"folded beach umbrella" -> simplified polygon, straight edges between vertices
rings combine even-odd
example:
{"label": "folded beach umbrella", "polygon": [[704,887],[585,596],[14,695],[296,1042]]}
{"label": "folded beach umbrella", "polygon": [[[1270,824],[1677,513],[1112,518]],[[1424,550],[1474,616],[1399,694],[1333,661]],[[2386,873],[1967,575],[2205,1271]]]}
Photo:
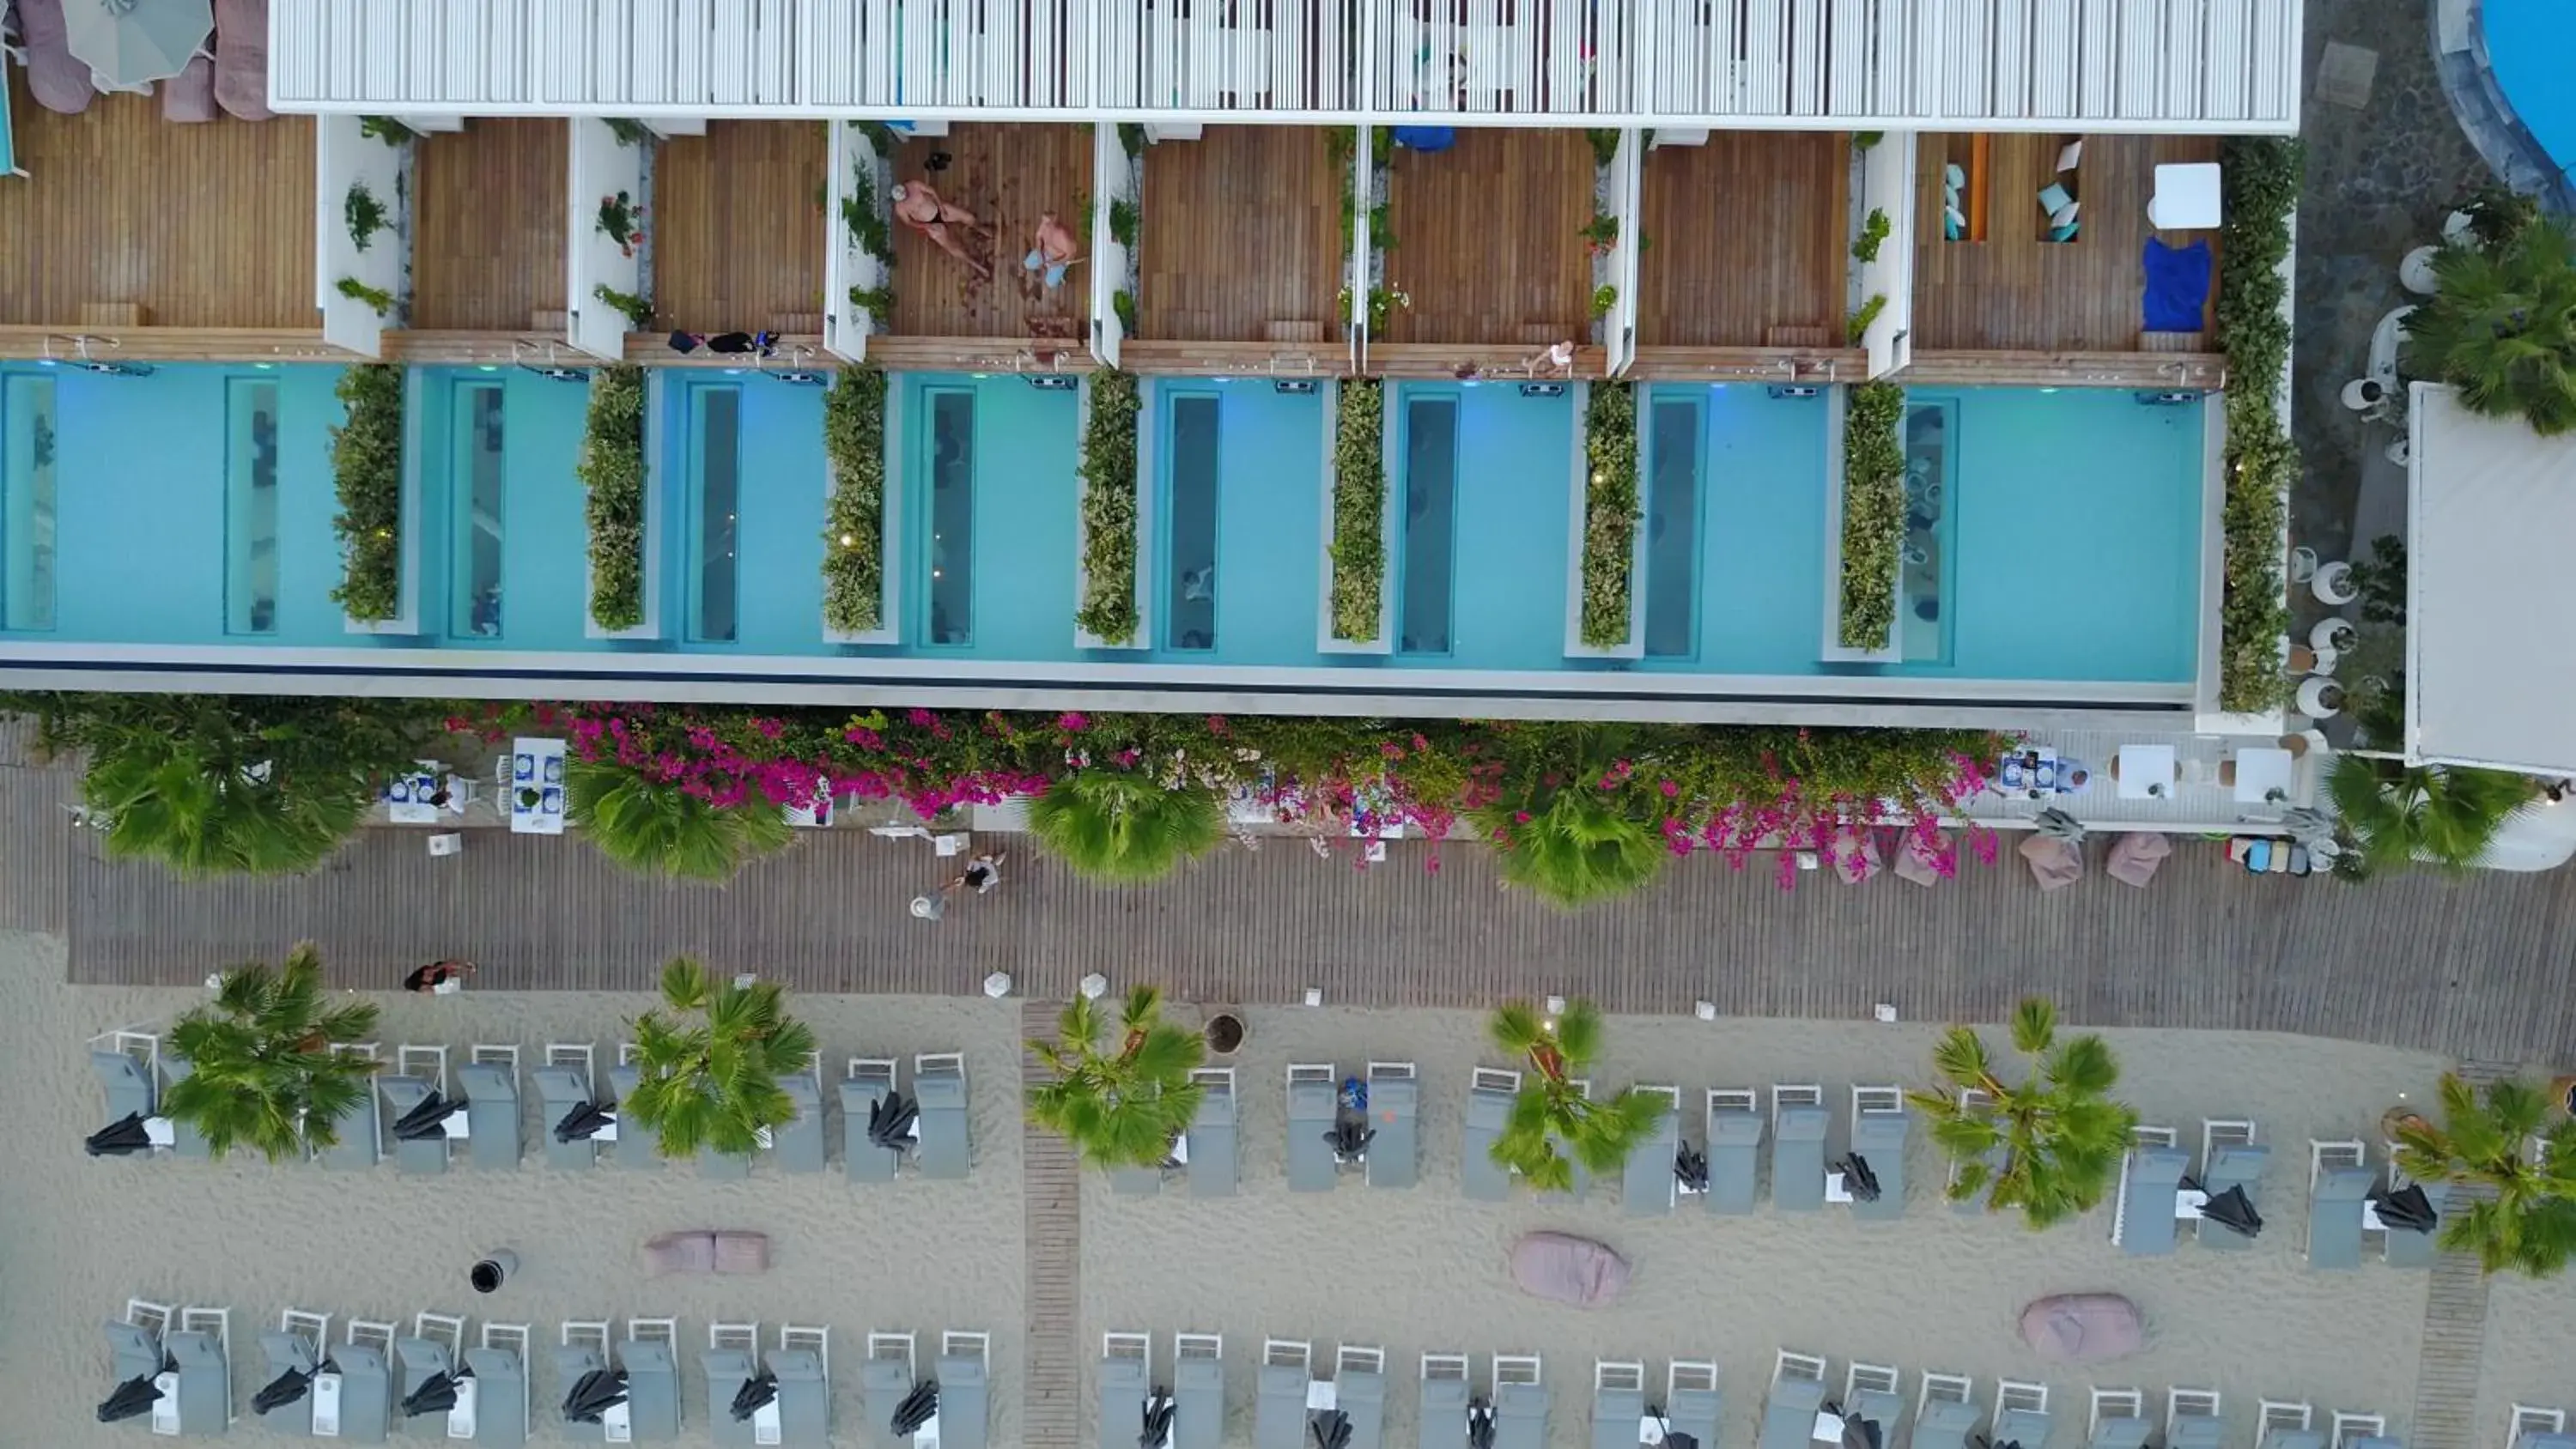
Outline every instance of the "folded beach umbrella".
{"label": "folded beach umbrella", "polygon": [[1884,1439],[1882,1426],[1876,1421],[1863,1418],[1857,1415],[1846,1415],[1843,1420],[1843,1430],[1840,1449],[1883,1449]]}
{"label": "folded beach umbrella", "polygon": [[1169,1443],[1174,1415],[1174,1400],[1166,1390],[1159,1386],[1147,1398],[1138,1443],[1139,1449],[1162,1449]]}
{"label": "folded beach umbrella", "polygon": [[162,1395],[148,1376],[138,1376],[121,1382],[106,1400],[97,1405],[96,1418],[101,1423],[115,1422],[147,1413]]}
{"label": "folded beach umbrella", "polygon": [[773,1375],[764,1372],[747,1380],[737,1392],[730,1404],[731,1417],[738,1422],[750,1420],[759,1409],[775,1401],[778,1395],[777,1382]]}
{"label": "folded beach umbrella", "polygon": [[585,1372],[575,1383],[563,1402],[563,1413],[569,1422],[589,1424],[601,1423],[607,1410],[628,1401],[625,1374],[604,1368]]}
{"label": "folded beach umbrella", "polygon": [[1325,1140],[1331,1144],[1338,1164],[1347,1165],[1364,1161],[1368,1145],[1375,1135],[1374,1130],[1367,1127],[1364,1121],[1354,1118],[1345,1118],[1336,1122],[1334,1128],[1325,1134]]}
{"label": "folded beach umbrella", "polygon": [[875,1146],[897,1152],[904,1151],[913,1145],[908,1132],[918,1116],[917,1102],[896,1091],[891,1091],[870,1108],[868,1128],[869,1141]]}
{"label": "folded beach umbrella", "polygon": [[2264,1221],[2241,1185],[2237,1186],[2209,1198],[2202,1208],[2202,1216],[2249,1238],[2259,1236]]}
{"label": "folded beach umbrella", "polygon": [[2403,1187],[2380,1194],[2374,1200],[2382,1224],[2391,1229],[2428,1233],[2438,1227],[2439,1215],[2420,1186],[2409,1184]]}
{"label": "folded beach umbrella", "polygon": [[1480,1398],[1471,1401],[1468,1411],[1468,1442],[1471,1449],[1493,1449],[1497,1430],[1495,1410],[1490,1404]]}
{"label": "folded beach umbrella", "polygon": [[1846,1188],[1857,1201],[1877,1202],[1881,1195],[1881,1185],[1863,1155],[1854,1153],[1847,1156],[1840,1165],[1844,1175]]}
{"label": "folded beach umbrella", "polygon": [[1680,1431],[1667,1431],[1664,1440],[1664,1449],[1702,1449],[1696,1436]]}
{"label": "folded beach umbrella", "polygon": [[1694,1193],[1706,1193],[1709,1189],[1709,1165],[1706,1153],[1692,1148],[1685,1144],[1677,1149],[1674,1169],[1677,1183],[1682,1190]]}
{"label": "folded beach umbrella", "polygon": [[569,1143],[588,1140],[607,1127],[614,1120],[610,1113],[595,1102],[585,1101],[574,1106],[552,1129],[557,1143]]}
{"label": "folded beach umbrella", "polygon": [[904,1437],[914,1434],[937,1415],[939,1394],[936,1380],[924,1380],[916,1385],[896,1407],[889,1426],[895,1436]]}
{"label": "folded beach umbrella", "polygon": [[459,1397],[454,1376],[444,1372],[432,1375],[400,1402],[404,1417],[415,1417],[432,1413],[443,1413],[454,1408]]}
{"label": "folded beach umbrella", "polygon": [[1309,1424],[1318,1449],[1348,1449],[1353,1437],[1353,1429],[1347,1414],[1337,1410],[1328,1410],[1316,1413]]}
{"label": "folded beach umbrella", "polygon": [[404,1141],[435,1140],[445,1135],[443,1124],[447,1117],[464,1106],[461,1102],[452,1104],[440,1093],[433,1090],[394,1123],[394,1135]]}
{"label": "folded beach umbrella", "polygon": [[303,1399],[309,1391],[312,1375],[304,1370],[290,1368],[257,1392],[252,1402],[254,1412],[262,1416]]}
{"label": "folded beach umbrella", "polygon": [[146,1150],[151,1146],[141,1113],[130,1113],[87,1137],[84,1144],[89,1156],[124,1155]]}

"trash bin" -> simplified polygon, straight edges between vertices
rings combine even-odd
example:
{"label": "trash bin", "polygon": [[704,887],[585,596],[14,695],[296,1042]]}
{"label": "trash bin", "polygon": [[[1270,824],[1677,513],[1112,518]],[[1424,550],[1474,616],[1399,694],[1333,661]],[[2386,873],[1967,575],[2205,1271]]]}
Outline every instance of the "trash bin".
{"label": "trash bin", "polygon": [[468,1281],[477,1293],[488,1294],[497,1290],[510,1276],[518,1271],[518,1261],[514,1253],[508,1250],[494,1250],[471,1268]]}

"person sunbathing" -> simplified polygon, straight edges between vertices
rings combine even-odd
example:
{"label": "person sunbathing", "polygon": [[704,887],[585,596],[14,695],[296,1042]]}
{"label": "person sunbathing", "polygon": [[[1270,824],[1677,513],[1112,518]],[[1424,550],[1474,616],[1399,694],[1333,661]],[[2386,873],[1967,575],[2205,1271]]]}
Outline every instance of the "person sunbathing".
{"label": "person sunbathing", "polygon": [[896,186],[891,194],[896,218],[921,233],[940,248],[960,260],[980,280],[990,280],[993,268],[970,250],[966,242],[989,232],[972,213],[945,202],[926,180]]}

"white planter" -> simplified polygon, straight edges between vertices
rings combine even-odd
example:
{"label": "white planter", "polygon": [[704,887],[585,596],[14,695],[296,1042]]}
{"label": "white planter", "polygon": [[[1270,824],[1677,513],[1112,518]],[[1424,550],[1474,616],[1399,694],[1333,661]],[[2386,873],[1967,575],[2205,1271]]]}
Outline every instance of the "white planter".
{"label": "white planter", "polygon": [[[1140,405],[1136,420],[1135,527],[1132,576],[1128,581],[1134,602],[1135,630],[1126,642],[1113,642],[1094,636],[1076,624],[1075,641],[1077,649],[1139,651],[1153,647],[1152,593],[1147,586],[1148,562],[1155,531],[1154,449],[1157,389],[1153,379],[1139,379]],[[1078,504],[1074,541],[1076,569],[1075,609],[1078,613],[1090,591],[1087,525]],[[1076,438],[1078,451],[1088,434],[1092,402],[1092,379],[1086,375],[1081,384]]]}
{"label": "white planter", "polygon": [[2312,650],[2322,655],[2329,651],[2349,650],[2357,639],[2355,627],[2350,620],[2340,617],[2331,617],[2320,621],[2312,628],[2308,641]]}
{"label": "white planter", "polygon": [[[1642,659],[1645,603],[1644,578],[1649,539],[1642,515],[1643,477],[1638,485],[1641,514],[1632,533],[1627,628],[1623,642],[1609,647],[1585,644],[1582,633],[1585,596],[1584,563],[1588,516],[1590,469],[1587,444],[1590,383],[1576,382],[1569,394],[1574,406],[1575,427],[1569,478],[1569,521],[1564,652],[1568,658]],[[1639,452],[1641,476],[1643,472],[1642,447]]]}
{"label": "white planter", "polygon": [[403,386],[402,458],[400,477],[401,499],[399,521],[400,578],[397,613],[392,619],[363,621],[344,614],[344,632],[355,635],[411,636],[418,634],[421,545],[421,506],[420,449],[417,438],[425,381],[420,369],[406,371]]}
{"label": "white planter", "polygon": [[1842,541],[1846,463],[1843,432],[1848,389],[1840,385],[1828,388],[1826,409],[1828,480],[1825,523],[1824,628],[1819,658],[1826,662],[1855,663],[1899,663],[1903,655],[1897,641],[1897,623],[1902,613],[1902,565],[1888,579],[1891,597],[1890,626],[1885,642],[1875,649],[1857,649],[1841,644]]}
{"label": "white planter", "polygon": [[2302,682],[2297,693],[2296,706],[2299,713],[2316,720],[2331,718],[2340,713],[2343,700],[2343,688],[2333,679],[2321,675],[2310,677]]}
{"label": "white planter", "polygon": [[2357,599],[2360,591],[2353,579],[2351,566],[2348,562],[2338,561],[2323,565],[2310,583],[2313,596],[2321,603],[2331,607],[2340,607]]}
{"label": "white planter", "polygon": [[1323,385],[1323,449],[1319,493],[1324,546],[1319,555],[1319,581],[1317,615],[1317,649],[1327,655],[1385,656],[1393,653],[1397,532],[1401,521],[1401,501],[1393,454],[1385,442],[1392,435],[1395,416],[1394,383],[1380,382],[1382,498],[1380,536],[1383,545],[1379,581],[1379,612],[1374,640],[1354,641],[1335,638],[1332,595],[1333,577],[1331,547],[1335,537],[1334,468],[1342,394],[1340,380],[1327,380]]}
{"label": "white planter", "polygon": [[644,514],[642,573],[642,623],[624,630],[603,629],[589,613],[592,574],[587,534],[583,537],[585,638],[605,640],[659,640],[663,635],[661,592],[664,508],[662,470],[662,427],[666,390],[664,369],[647,371],[643,448],[644,464],[642,498]]}
{"label": "white planter", "polygon": [[[821,636],[827,643],[855,645],[893,645],[901,642],[902,559],[904,478],[902,467],[902,387],[889,377],[883,430],[884,480],[880,508],[880,600],[878,628],[862,631],[841,631],[822,623]],[[826,513],[837,484],[837,475],[827,456],[824,486]]]}

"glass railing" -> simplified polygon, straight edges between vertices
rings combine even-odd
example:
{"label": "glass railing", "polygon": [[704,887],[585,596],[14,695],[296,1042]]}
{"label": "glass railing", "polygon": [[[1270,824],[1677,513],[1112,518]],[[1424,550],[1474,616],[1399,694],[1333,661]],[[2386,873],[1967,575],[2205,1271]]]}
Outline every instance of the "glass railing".
{"label": "glass railing", "polygon": [[1691,658],[1697,650],[1701,436],[1704,416],[1698,399],[1654,401],[1649,416],[1647,489],[1644,654],[1654,658]]}
{"label": "glass railing", "polygon": [[237,378],[227,382],[226,521],[226,632],[239,635],[264,635],[276,633],[280,580],[279,553],[278,384],[267,379]]}
{"label": "glass railing", "polygon": [[1953,400],[1917,401],[1907,408],[1905,429],[1907,518],[1902,556],[1899,631],[1903,659],[1910,664],[1947,663],[1951,659],[1952,611],[1948,606],[1954,569],[1957,507],[1956,486],[1958,406]]}
{"label": "glass railing", "polygon": [[0,628],[11,630],[51,630],[56,624],[56,451],[55,382],[50,376],[12,375],[0,399],[0,499]]}
{"label": "glass railing", "polygon": [[504,430],[504,387],[498,382],[464,381],[455,384],[451,425],[454,491],[457,507],[453,537],[455,541],[454,630],[462,637],[498,638],[502,635],[505,525]]}
{"label": "glass railing", "polygon": [[691,388],[685,461],[691,522],[690,637],[701,642],[732,642],[737,638],[740,582],[741,392],[738,386],[699,386]]}
{"label": "glass railing", "polygon": [[930,419],[928,581],[928,626],[925,641],[931,645],[961,647],[973,643],[974,443],[975,393],[966,390],[936,389],[927,393]]}
{"label": "glass railing", "polygon": [[1218,536],[1220,399],[1211,394],[1178,394],[1172,400],[1168,449],[1169,464],[1166,647],[1175,650],[1212,650],[1217,646],[1216,567]]}
{"label": "glass railing", "polygon": [[1398,646],[1403,653],[1447,654],[1452,646],[1453,579],[1456,543],[1456,498],[1459,400],[1452,394],[1410,398],[1404,410],[1405,509],[1400,567]]}

